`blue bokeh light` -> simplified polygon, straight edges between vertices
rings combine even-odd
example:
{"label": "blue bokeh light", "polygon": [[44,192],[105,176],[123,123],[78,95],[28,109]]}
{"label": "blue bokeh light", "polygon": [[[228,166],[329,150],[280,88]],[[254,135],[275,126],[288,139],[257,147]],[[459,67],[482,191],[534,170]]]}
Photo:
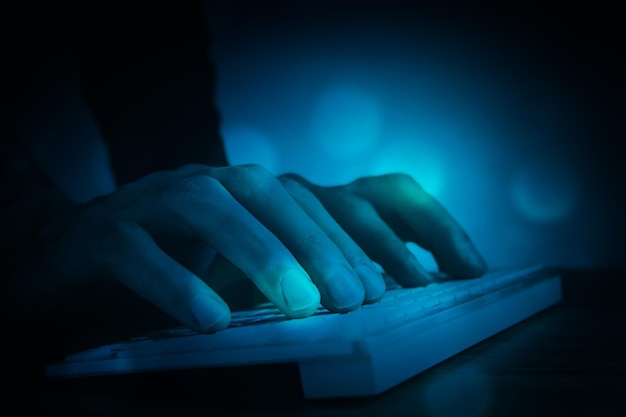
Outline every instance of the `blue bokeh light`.
{"label": "blue bokeh light", "polygon": [[614,223],[605,217],[621,218],[618,207],[608,202],[613,196],[618,169],[604,163],[605,155],[589,143],[590,128],[596,136],[598,127],[589,123],[589,107],[574,75],[558,64],[557,57],[540,50],[544,45],[486,19],[482,26],[462,15],[457,22],[411,2],[393,7],[334,5],[282,8],[267,21],[232,15],[247,25],[244,33],[222,22],[213,53],[218,67],[218,105],[228,126],[246,122],[263,129],[277,149],[276,172],[295,172],[320,185],[338,185],[363,176],[402,172],[412,176],[447,209],[465,229],[492,268],[540,262],[578,266],[602,262],[624,263],[617,250],[594,244],[601,239],[615,240]]}
{"label": "blue bokeh light", "polygon": [[380,134],[381,122],[380,110],[377,103],[364,92],[354,87],[346,85],[332,86],[320,96],[313,111],[310,130],[312,135],[324,149],[327,153],[335,157],[350,157],[364,153],[375,146]]}
{"label": "blue bokeh light", "polygon": [[511,187],[511,195],[517,209],[530,220],[542,223],[548,223],[561,220],[574,210],[580,198],[581,191],[574,171],[566,162],[553,157],[542,156],[533,158],[525,163],[514,178]]}

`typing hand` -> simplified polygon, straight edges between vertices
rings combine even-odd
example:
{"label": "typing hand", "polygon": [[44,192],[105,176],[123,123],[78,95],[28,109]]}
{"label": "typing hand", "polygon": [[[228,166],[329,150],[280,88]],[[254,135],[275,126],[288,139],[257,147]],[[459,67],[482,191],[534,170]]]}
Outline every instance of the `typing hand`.
{"label": "typing hand", "polygon": [[[365,290],[364,303],[375,301],[381,297],[384,291],[378,274],[372,274],[369,259],[376,261],[401,285],[409,287],[426,285],[431,282],[430,276],[406,247],[405,242],[415,242],[432,253],[441,270],[456,278],[471,278],[483,275],[488,267],[463,229],[436,200],[426,193],[418,183],[409,176],[398,174],[362,178],[347,185],[328,187],[316,186],[298,175],[289,174],[279,177],[283,186],[306,213],[331,239],[356,271]],[[219,255],[206,275],[218,287],[235,282],[244,282],[245,274]],[[235,287],[239,291],[231,297],[236,298],[242,287]]]}
{"label": "typing hand", "polygon": [[403,174],[392,174],[388,175],[361,178],[347,185],[332,187],[321,187],[312,184],[301,177],[293,175],[288,176],[312,191],[336,220],[341,225],[370,257],[377,262],[403,286],[417,286],[429,283],[431,278],[406,247],[404,242],[414,242],[432,253],[441,271],[458,278],[474,278],[482,275],[487,271],[486,263],[462,228],[438,202],[432,197],[411,177]]}
{"label": "typing hand", "polygon": [[[209,285],[216,276],[203,273],[217,254],[247,276],[265,296],[290,318],[305,317],[313,313],[320,302],[331,311],[344,312],[381,298],[385,288],[383,279],[369,258],[375,259],[404,285],[424,285],[429,278],[406,249],[402,240],[412,240],[432,250],[442,269],[462,277],[481,275],[484,263],[461,229],[440,206],[405,176],[388,176],[363,179],[342,187],[321,188],[293,176],[277,178],[261,167],[253,165],[220,168],[192,165],[173,171],[154,173],[113,193],[80,206],[50,224],[43,233],[44,243],[37,266],[14,287],[19,297],[43,305],[64,299],[60,295],[98,286],[111,280],[120,282],[186,326],[199,331],[215,331],[227,326],[230,319],[229,307]],[[91,301],[82,297],[83,304]]]}

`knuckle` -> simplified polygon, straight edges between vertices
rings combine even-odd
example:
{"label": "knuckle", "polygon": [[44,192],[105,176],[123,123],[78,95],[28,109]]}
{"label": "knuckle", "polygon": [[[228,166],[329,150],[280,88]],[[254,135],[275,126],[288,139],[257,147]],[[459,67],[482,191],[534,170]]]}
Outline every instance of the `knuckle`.
{"label": "knuckle", "polygon": [[420,196],[426,194],[422,186],[410,175],[403,173],[394,173],[377,176],[366,177],[355,180],[348,187],[357,194],[368,194],[375,190],[390,192],[401,195],[405,195]]}
{"label": "knuckle", "polygon": [[346,189],[353,193],[360,193],[369,189],[371,185],[381,178],[376,176],[368,176],[366,177],[361,177],[356,179],[345,186]]}
{"label": "knuckle", "polygon": [[256,177],[264,177],[268,176],[275,177],[266,168],[259,164],[251,163],[247,164],[244,164],[233,167],[233,169],[240,173],[240,175]]}
{"label": "knuckle", "polygon": [[165,183],[165,194],[176,199],[189,199],[204,198],[215,193],[220,186],[219,182],[215,178],[202,174],[196,174],[173,179]]}
{"label": "knuckle", "polygon": [[308,190],[303,184],[296,180],[289,177],[285,177],[281,176],[279,180],[285,189],[286,189],[290,192],[295,192],[299,193],[308,192]]}
{"label": "knuckle", "polygon": [[232,186],[248,194],[254,194],[259,193],[263,194],[270,193],[275,190],[280,186],[280,182],[272,173],[262,166],[257,164],[246,164],[227,168],[227,178],[224,179]]}
{"label": "knuckle", "polygon": [[192,215],[197,209],[201,208],[207,212],[215,214],[223,209],[222,207],[224,199],[228,194],[224,187],[216,178],[202,174],[196,174],[184,177],[181,177],[171,181],[167,185],[168,189],[165,193],[163,203],[174,217],[183,224],[193,227],[189,222],[197,217]]}
{"label": "knuckle", "polygon": [[397,188],[409,190],[421,190],[422,188],[416,180],[411,176],[407,174],[403,173],[393,173],[381,177],[382,180],[390,186]]}

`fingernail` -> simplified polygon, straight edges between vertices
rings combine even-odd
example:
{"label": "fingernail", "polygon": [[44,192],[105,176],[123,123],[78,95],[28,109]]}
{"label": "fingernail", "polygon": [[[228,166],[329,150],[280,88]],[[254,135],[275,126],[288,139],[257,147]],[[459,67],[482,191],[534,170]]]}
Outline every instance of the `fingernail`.
{"label": "fingernail", "polygon": [[364,301],[365,291],[363,285],[353,272],[344,267],[339,267],[329,273],[326,285],[326,290],[328,294],[328,298],[334,309],[340,312],[351,310],[361,305]]}
{"label": "fingernail", "polygon": [[295,269],[289,271],[282,276],[281,285],[283,296],[288,307],[295,313],[313,308],[317,308],[320,302],[320,295],[318,289],[310,280],[308,276],[301,272]]}
{"label": "fingernail", "polygon": [[364,264],[359,264],[354,267],[355,272],[361,280],[365,291],[364,302],[373,302],[379,300],[384,295],[386,288],[385,282],[381,274],[375,269]]}
{"label": "fingernail", "polygon": [[223,306],[221,302],[205,294],[198,294],[193,300],[191,304],[191,308],[194,316],[199,326],[203,331],[214,330],[220,330],[228,326],[230,319],[230,313],[228,309]]}

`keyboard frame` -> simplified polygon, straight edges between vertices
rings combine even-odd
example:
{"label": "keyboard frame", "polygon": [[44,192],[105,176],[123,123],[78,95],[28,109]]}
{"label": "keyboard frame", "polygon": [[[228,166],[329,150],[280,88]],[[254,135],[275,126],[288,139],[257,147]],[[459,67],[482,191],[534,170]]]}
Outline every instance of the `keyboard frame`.
{"label": "keyboard frame", "polygon": [[353,340],[344,340],[252,347],[236,349],[127,357],[116,357],[114,350],[116,345],[105,346],[68,356],[72,360],[46,366],[45,373],[49,378],[66,378],[183,369],[279,363],[298,363],[303,392],[306,399],[371,396],[379,394],[392,387],[491,336],[559,302],[562,298],[560,277],[556,269],[537,266],[511,271],[525,277],[524,281],[477,297],[465,303],[447,308],[441,312]]}
{"label": "keyboard frame", "polygon": [[[447,310],[445,315],[434,315],[407,325],[408,329],[403,327],[392,330],[398,337],[388,334],[383,337],[371,337],[359,343],[363,356],[347,361],[334,361],[324,360],[299,362],[299,366],[305,398],[358,397],[379,394],[466,349],[536,314],[561,301],[562,295],[560,276],[554,275],[548,278],[538,276],[523,288],[505,288]],[[412,338],[405,337],[410,330],[415,330]],[[506,310],[510,314],[502,314]]]}

